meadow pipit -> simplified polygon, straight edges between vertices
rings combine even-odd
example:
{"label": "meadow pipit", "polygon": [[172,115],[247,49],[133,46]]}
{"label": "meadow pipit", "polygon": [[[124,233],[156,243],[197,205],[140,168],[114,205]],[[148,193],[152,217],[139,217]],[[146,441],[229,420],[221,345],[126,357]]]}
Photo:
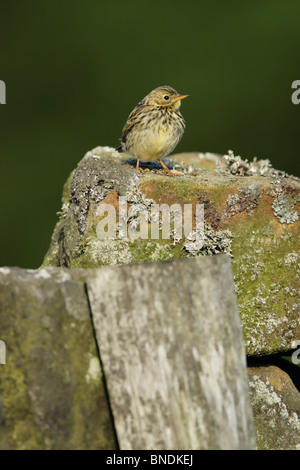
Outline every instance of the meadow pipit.
{"label": "meadow pipit", "polygon": [[136,168],[139,169],[139,161],[152,161],[159,160],[165,171],[174,176],[161,160],[174,149],[182,137],[185,127],[185,121],[179,110],[181,104],[181,100],[189,95],[179,95],[176,90],[169,86],[161,86],[150,92],[134,109],[130,114],[124,127],[121,140],[121,145],[117,150],[121,152],[127,152],[137,158],[137,163]]}

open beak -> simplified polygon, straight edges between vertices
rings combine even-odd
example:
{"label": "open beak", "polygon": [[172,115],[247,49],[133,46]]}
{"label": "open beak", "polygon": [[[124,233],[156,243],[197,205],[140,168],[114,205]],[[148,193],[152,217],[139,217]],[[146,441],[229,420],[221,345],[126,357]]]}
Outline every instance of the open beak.
{"label": "open beak", "polygon": [[178,101],[183,99],[189,96],[190,95],[180,95],[176,96],[174,99],[173,97],[173,101]]}

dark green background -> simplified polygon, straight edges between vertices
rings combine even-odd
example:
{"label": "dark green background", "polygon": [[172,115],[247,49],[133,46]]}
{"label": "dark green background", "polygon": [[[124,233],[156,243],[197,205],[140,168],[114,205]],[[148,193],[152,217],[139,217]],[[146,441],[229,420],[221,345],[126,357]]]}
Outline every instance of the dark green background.
{"label": "dark green background", "polygon": [[7,105],[0,105],[1,197],[1,227],[0,264],[34,268],[39,266],[48,247],[60,204],[63,183],[87,150],[99,145],[117,146],[123,125],[131,109],[153,88],[167,84],[191,96],[183,102],[182,111],[187,123],[186,132],[176,151],[206,151],[224,153],[229,149],[250,160],[255,156],[270,159],[274,167],[299,176],[299,137],[300,107],[291,103],[292,82],[300,78],[300,2],[276,0],[232,1],[167,1],[161,0],[141,1],[41,1],[5,2],[0,1],[0,79],[5,81],[7,89]]}

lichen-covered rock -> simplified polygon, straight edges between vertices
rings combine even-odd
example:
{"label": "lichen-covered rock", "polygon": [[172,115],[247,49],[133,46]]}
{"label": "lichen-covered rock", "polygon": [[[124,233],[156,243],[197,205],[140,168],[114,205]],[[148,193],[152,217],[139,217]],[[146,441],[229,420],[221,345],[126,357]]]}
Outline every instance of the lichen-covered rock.
{"label": "lichen-covered rock", "polygon": [[[131,167],[132,162],[109,147],[98,147],[84,157],[70,176],[64,188],[62,212],[53,234],[51,244],[44,261],[44,266],[82,267],[86,268],[154,260],[163,260],[187,256],[193,257],[226,253],[231,255],[241,318],[248,355],[264,355],[292,349],[292,342],[300,338],[299,261],[299,221],[300,183],[299,179],[273,169],[268,160],[248,162],[234,156],[232,152],[222,157],[212,154],[181,154],[175,156],[175,170],[183,175],[172,178],[162,173],[156,163],[144,164],[145,172],[142,174]],[[150,227],[154,217],[150,210],[154,203],[177,207],[173,215],[169,239],[150,237]],[[117,224],[114,238],[101,238],[97,232],[98,224],[103,218],[103,210],[107,204],[115,208]],[[178,237],[174,228],[175,213],[186,204],[192,204],[193,226],[188,233]],[[143,211],[149,236],[130,238],[130,229],[139,225]],[[199,230],[195,225],[197,205],[204,205],[204,226]],[[126,201],[126,214],[122,216],[120,202],[122,198]]]}
{"label": "lichen-covered rock", "polygon": [[300,394],[287,373],[282,370],[278,367],[273,365],[262,367],[249,367],[248,369],[251,400],[255,422],[257,446],[261,450],[300,450]]}
{"label": "lichen-covered rock", "polygon": [[84,277],[80,270],[67,270],[52,268],[36,270],[25,270],[18,268],[0,268],[0,339],[4,342],[6,349],[6,363],[0,367],[0,449],[32,450],[41,449],[45,450],[116,449],[115,437],[100,368],[99,357],[94,335],[84,284]]}

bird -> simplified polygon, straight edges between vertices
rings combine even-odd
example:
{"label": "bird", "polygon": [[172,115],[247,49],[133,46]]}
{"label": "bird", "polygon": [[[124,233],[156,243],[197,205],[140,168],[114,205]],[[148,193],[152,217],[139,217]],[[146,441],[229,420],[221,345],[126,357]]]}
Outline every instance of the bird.
{"label": "bird", "polygon": [[119,152],[126,152],[137,158],[136,169],[142,171],[139,166],[140,161],[154,161],[158,160],[163,167],[163,171],[173,176],[175,176],[162,161],[162,158],[172,152],[181,139],[186,126],[185,121],[179,110],[181,105],[181,101],[190,95],[180,95],[175,89],[170,86],[160,86],[152,91],[142,99],[129,115],[122,132],[121,144],[116,150]]}

